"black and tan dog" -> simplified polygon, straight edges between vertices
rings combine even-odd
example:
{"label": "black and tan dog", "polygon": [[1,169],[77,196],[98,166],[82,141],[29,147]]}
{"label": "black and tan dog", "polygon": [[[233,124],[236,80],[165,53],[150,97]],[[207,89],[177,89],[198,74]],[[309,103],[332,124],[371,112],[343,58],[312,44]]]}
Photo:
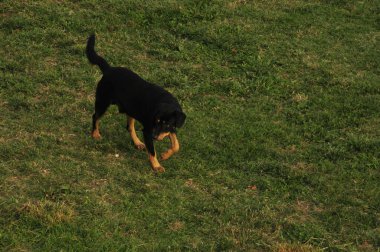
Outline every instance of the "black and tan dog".
{"label": "black and tan dog", "polygon": [[[151,166],[154,171],[161,172],[165,170],[160,164],[157,159],[154,147],[153,140],[161,140],[167,136],[170,136],[171,148],[161,155],[162,160],[166,160],[179,150],[179,144],[176,135],[176,129],[183,125],[186,117],[181,108],[176,98],[171,94],[162,88],[146,81],[132,71],[122,67],[111,67],[104,58],[100,57],[94,50],[95,42],[95,35],[91,35],[87,40],[86,54],[90,63],[98,65],[103,74],[102,78],[99,82],[96,89],[95,112],[92,119],[92,137],[98,139],[101,137],[99,131],[99,120],[111,104],[117,105],[120,113],[126,113],[128,122],[128,129],[134,144],[139,149],[147,149]],[[134,125],[137,119],[143,126],[143,131],[144,143],[137,137]]]}

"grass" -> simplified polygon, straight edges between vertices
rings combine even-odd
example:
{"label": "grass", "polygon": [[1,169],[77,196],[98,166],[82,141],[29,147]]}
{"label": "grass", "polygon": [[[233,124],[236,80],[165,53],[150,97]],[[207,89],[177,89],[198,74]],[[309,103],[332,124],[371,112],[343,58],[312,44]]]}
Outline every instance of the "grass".
{"label": "grass", "polygon": [[[375,1],[296,1],[283,0],[261,1],[228,0],[210,1],[90,1],[15,1],[5,0],[0,2],[0,245],[3,251],[150,251],[154,250],[269,251],[379,251],[380,243],[380,134],[379,19],[380,5]],[[126,118],[111,107],[101,124],[102,140],[97,142],[89,137],[96,81],[100,79],[100,70],[88,64],[83,51],[87,36],[94,30],[97,34],[97,50],[113,65],[127,66],[148,80],[164,86],[179,99],[188,117],[185,126],[179,133],[181,152],[163,163],[167,172],[157,176],[151,172],[145,153],[134,149],[126,129]],[[161,153],[169,145],[166,141],[156,145]]]}

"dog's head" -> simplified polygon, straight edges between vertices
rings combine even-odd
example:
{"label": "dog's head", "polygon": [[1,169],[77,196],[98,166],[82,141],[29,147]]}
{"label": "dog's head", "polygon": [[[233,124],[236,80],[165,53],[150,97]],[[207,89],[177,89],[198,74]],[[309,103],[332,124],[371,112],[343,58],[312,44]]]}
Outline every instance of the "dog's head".
{"label": "dog's head", "polygon": [[177,107],[170,104],[161,104],[157,108],[154,118],[153,127],[153,139],[161,141],[163,139],[171,133],[175,133],[177,128],[182,127],[187,116]]}

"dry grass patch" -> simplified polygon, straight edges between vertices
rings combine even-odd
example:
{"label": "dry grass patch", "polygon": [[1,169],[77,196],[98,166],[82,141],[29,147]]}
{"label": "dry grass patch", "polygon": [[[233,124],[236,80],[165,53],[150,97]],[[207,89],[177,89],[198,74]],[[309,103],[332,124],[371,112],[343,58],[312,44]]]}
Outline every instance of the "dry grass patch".
{"label": "dry grass patch", "polygon": [[22,205],[22,207],[17,211],[21,214],[32,218],[37,219],[46,224],[53,225],[59,224],[65,222],[69,222],[73,220],[77,214],[73,207],[64,202],[55,202],[45,199],[41,200],[33,201],[29,201]]}
{"label": "dry grass patch", "polygon": [[178,220],[173,222],[169,225],[169,229],[173,231],[178,231],[182,229],[183,229],[184,225],[184,223],[180,221],[179,222]]}
{"label": "dry grass patch", "polygon": [[322,251],[319,249],[317,249],[311,246],[312,245],[298,244],[279,244],[275,250],[275,251],[280,252],[311,252]]}
{"label": "dry grass patch", "polygon": [[307,95],[303,93],[296,93],[298,94],[294,94],[292,97],[292,100],[298,103],[309,101],[307,100],[309,99]]}

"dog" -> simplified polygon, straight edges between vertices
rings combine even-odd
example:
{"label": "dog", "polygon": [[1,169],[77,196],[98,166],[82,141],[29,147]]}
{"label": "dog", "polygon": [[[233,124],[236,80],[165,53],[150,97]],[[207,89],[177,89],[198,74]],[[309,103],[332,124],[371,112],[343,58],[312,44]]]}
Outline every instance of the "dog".
{"label": "dog", "polygon": [[[95,112],[92,117],[92,129],[91,136],[95,139],[100,139],[101,137],[99,130],[99,121],[110,105],[117,105],[119,112],[127,115],[127,127],[133,142],[137,149],[146,149],[148,153],[149,161],[152,168],[155,172],[164,172],[165,170],[158,161],[153,142],[155,140],[162,141],[167,135],[170,139],[171,147],[161,155],[161,159],[165,160],[169,158],[175,153],[179,151],[179,144],[176,133],[177,129],[183,126],[186,116],[181,107],[177,99],[170,93],[158,85],[147,82],[134,72],[124,67],[111,67],[106,60],[95,52],[95,34],[91,34],[87,41],[86,54],[90,63],[99,67],[103,75],[96,88],[95,103]],[[143,135],[144,143],[138,138],[135,129],[135,119],[143,125]]]}

